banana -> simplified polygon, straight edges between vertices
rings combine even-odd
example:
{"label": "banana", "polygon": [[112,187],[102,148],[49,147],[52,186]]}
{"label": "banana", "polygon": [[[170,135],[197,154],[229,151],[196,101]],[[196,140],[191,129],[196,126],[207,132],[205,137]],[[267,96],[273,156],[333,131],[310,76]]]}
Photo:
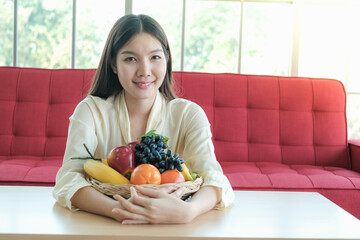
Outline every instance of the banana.
{"label": "banana", "polygon": [[105,159],[101,159],[101,162],[106,165],[108,165],[108,163],[107,158],[103,158]]}
{"label": "banana", "polygon": [[181,172],[184,177],[186,181],[192,181],[194,180],[191,175],[189,170],[185,164],[186,163],[182,163],[181,166],[183,167],[183,171]]}
{"label": "banana", "polygon": [[112,168],[100,161],[89,159],[84,164],[84,169],[87,174],[96,179],[99,181],[106,183],[119,184],[128,184],[130,183],[128,179],[126,178],[121,174]]}

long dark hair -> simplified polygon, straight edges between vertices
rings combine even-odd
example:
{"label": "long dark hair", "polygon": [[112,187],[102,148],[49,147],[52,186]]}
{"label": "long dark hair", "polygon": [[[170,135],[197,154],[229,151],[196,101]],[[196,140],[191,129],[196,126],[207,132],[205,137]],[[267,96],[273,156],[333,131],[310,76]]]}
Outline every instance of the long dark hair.
{"label": "long dark hair", "polygon": [[112,95],[119,93],[123,88],[120,83],[117,75],[113,71],[112,66],[115,66],[117,53],[133,36],[143,32],[150,34],[160,41],[167,61],[167,68],[164,80],[159,90],[167,100],[171,100],[176,97],[172,90],[172,84],[173,80],[172,71],[172,64],[170,48],[166,35],[164,31],[158,22],[149,16],[145,15],[136,15],[130,14],[122,17],[116,21],[109,34],[97,69],[94,78],[92,86],[89,94],[91,95],[100,97],[105,99]]}

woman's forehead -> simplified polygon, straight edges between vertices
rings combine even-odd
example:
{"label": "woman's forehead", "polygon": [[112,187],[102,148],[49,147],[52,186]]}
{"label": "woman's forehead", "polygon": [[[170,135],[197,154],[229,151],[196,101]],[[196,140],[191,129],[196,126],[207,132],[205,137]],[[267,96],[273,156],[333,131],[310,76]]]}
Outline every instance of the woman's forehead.
{"label": "woman's forehead", "polygon": [[157,38],[152,35],[148,33],[143,32],[133,36],[119,51],[119,53],[131,53],[135,54],[142,53],[146,53],[163,52],[163,48],[161,43]]}

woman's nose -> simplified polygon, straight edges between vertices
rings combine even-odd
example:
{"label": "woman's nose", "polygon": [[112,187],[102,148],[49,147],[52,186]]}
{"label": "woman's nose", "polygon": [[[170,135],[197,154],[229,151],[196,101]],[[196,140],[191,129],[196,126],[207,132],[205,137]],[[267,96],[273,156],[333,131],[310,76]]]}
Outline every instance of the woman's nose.
{"label": "woman's nose", "polygon": [[137,70],[137,75],[143,77],[150,76],[151,74],[151,65],[148,61],[144,60],[139,63],[138,72]]}

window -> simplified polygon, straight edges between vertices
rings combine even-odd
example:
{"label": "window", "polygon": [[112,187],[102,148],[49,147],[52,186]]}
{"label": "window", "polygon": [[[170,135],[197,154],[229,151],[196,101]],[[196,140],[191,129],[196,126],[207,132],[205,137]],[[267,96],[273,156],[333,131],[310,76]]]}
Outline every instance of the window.
{"label": "window", "polygon": [[108,33],[115,21],[126,13],[144,13],[152,16],[162,25],[169,39],[173,60],[173,69],[178,71],[227,72],[250,74],[257,74],[330,78],[338,79],[344,83],[347,93],[347,114],[349,130],[349,138],[360,138],[360,29],[357,25],[360,21],[360,2],[355,0],[201,0],[29,0],[0,0],[0,29],[2,36],[0,43],[0,65],[12,65],[24,67],[63,68],[96,68]]}
{"label": "window", "polygon": [[2,37],[1,36],[0,47],[0,66],[8,66],[13,65],[13,45],[14,39],[13,35],[14,31],[13,27],[14,25],[14,5],[13,1],[0,1],[0,30]]}
{"label": "window", "polygon": [[347,94],[347,113],[348,133],[348,138],[351,139],[360,139],[360,94],[358,93],[356,94]]}
{"label": "window", "polygon": [[[347,116],[349,132],[349,138],[355,138],[360,139],[360,67],[360,44],[360,30],[358,26],[360,19],[359,13],[360,9],[360,3],[356,3],[351,1],[331,1],[330,3],[318,2],[309,2],[301,5],[299,10],[302,14],[300,15],[299,44],[299,56],[298,75],[302,76],[328,78],[336,79],[342,81],[345,86],[347,93]],[[321,12],[321,17],[318,16]]]}
{"label": "window", "polygon": [[97,68],[107,36],[115,21],[125,14],[125,0],[76,0],[76,24],[75,47],[75,68]]}
{"label": "window", "polygon": [[258,74],[279,75],[288,76],[290,71],[290,62],[292,42],[293,22],[293,7],[291,4],[277,3],[244,3],[244,15],[243,20],[241,62],[241,73]]}
{"label": "window", "polygon": [[[301,11],[302,13],[300,21],[300,36],[299,73],[302,76],[325,77],[335,78],[344,81],[346,77],[347,57],[351,50],[347,40],[352,38],[352,30],[347,28],[348,22],[348,12],[341,6],[317,4],[303,4]],[[321,17],[319,17],[319,12],[321,12]]]}
{"label": "window", "polygon": [[158,21],[163,28],[168,38],[171,49],[172,58],[173,70],[181,70],[181,44],[182,22],[182,1],[178,0],[166,0],[168,1],[160,0],[134,0],[133,3],[133,14],[146,14],[151,16],[157,21]]}
{"label": "window", "polygon": [[184,52],[184,65],[183,67],[185,71],[222,72],[237,72],[239,48],[240,14],[240,3],[231,1],[227,2],[211,1],[188,1],[186,5],[185,33]]}
{"label": "window", "polygon": [[70,68],[71,55],[72,17],[71,13],[72,5],[72,0],[34,0],[32,1],[18,1],[18,22],[17,65],[24,67],[62,68]]}

